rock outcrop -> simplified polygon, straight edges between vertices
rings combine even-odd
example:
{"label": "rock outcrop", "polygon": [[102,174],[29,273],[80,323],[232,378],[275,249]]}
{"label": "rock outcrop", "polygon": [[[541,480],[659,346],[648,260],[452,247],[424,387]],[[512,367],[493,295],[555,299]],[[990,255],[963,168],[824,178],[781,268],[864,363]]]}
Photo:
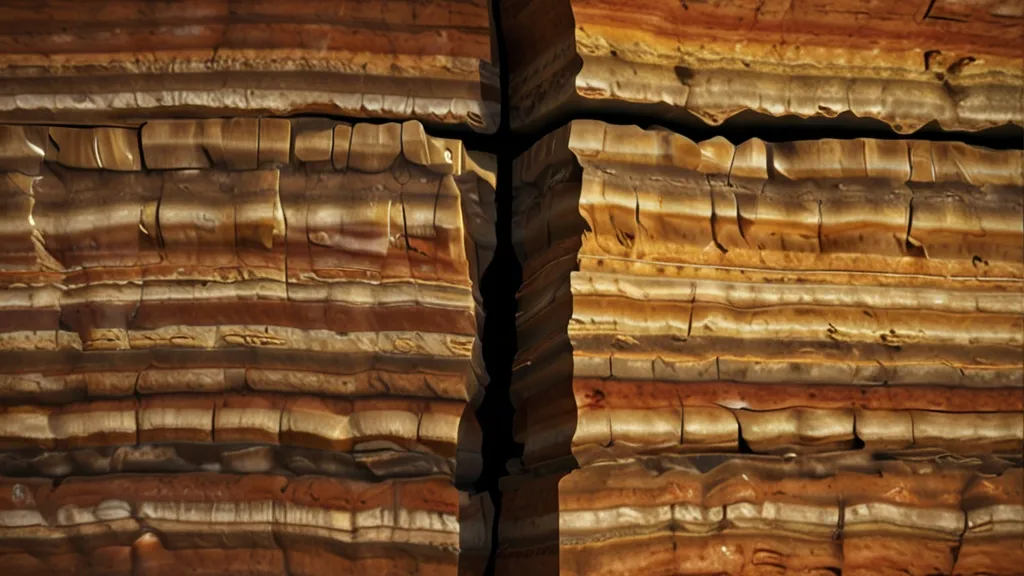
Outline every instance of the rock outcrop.
{"label": "rock outcrop", "polygon": [[744,112],[776,117],[829,118],[845,113],[883,121],[899,133],[910,133],[933,122],[945,130],[977,130],[1009,124],[1024,126],[1024,69],[1020,45],[1024,38],[1024,9],[1014,0],[883,2],[760,0],[628,0],[509,0],[502,3],[502,22],[508,47],[512,125],[534,128],[565,117],[574,118],[592,111],[628,112],[648,118],[680,118],[690,114],[713,126]]}
{"label": "rock outcrop", "polygon": [[[107,561],[117,573],[153,573],[196,562],[210,573],[284,562],[293,575],[320,570],[403,572],[422,561],[419,573],[441,573],[458,565],[460,536],[472,554],[487,558],[490,505],[458,491],[470,487],[480,470],[480,429],[473,412],[487,383],[478,340],[484,322],[478,282],[494,251],[494,159],[465,149],[460,141],[428,136],[418,121],[377,125],[310,119],[151,120],[140,128],[0,126],[0,236],[0,474],[19,477],[17,490],[47,492],[31,500],[60,502],[41,510],[15,505],[3,539],[12,563],[33,574]],[[102,540],[44,558],[39,551],[60,536],[95,532]],[[148,522],[162,518],[174,524],[172,535]],[[306,552],[294,552],[283,534],[304,542]],[[333,506],[317,490],[345,493]],[[460,504],[466,511],[467,533],[459,535]],[[369,522],[362,537],[359,515],[385,518]],[[320,504],[300,503],[286,495],[293,491]],[[78,502],[74,486],[97,497]],[[94,478],[51,486],[69,476]],[[146,514],[153,505],[172,516]],[[385,500],[367,505],[363,493]],[[114,519],[97,510],[121,510]],[[315,544],[302,531],[318,533]]]}
{"label": "rock outcrop", "polygon": [[[502,515],[499,563],[506,574],[522,573],[531,562],[552,563],[563,574],[647,573],[744,574],[774,566],[781,573],[958,573],[1013,574],[1024,506],[1019,490],[1024,434],[1024,193],[1024,154],[941,142],[902,140],[828,140],[770,143],[754,139],[735,145],[720,137],[697,143],[673,132],[577,120],[540,140],[514,164],[513,241],[524,270],[517,321],[518,352],[512,377],[517,440],[525,446],[518,477],[505,482],[514,511]],[[959,498],[977,483],[994,482],[992,473],[1010,490],[1002,496],[961,506]],[[985,546],[1014,550],[987,564]],[[714,469],[693,469],[694,455],[703,453]],[[895,486],[874,485],[872,477],[902,476]],[[948,474],[944,466],[951,461],[975,467]],[[991,529],[1009,540],[984,540]]]}
{"label": "rock outcrop", "polygon": [[290,115],[299,113],[395,120],[415,119],[432,124],[469,127],[481,132],[495,132],[500,114],[498,64],[490,2],[483,0],[393,0],[372,2],[348,0],[188,0],[184,2],[123,1],[84,4],[59,0],[6,3],[0,10],[0,121],[69,124],[137,124],[148,118]]}

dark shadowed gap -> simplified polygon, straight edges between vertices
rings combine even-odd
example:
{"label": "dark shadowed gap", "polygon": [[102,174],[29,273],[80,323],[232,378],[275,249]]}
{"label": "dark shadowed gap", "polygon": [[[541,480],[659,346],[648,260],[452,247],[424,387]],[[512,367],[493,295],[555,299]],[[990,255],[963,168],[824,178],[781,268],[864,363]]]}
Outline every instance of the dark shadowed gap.
{"label": "dark shadowed gap", "polygon": [[[654,105],[633,108],[611,102],[604,102],[587,106],[585,102],[567,113],[562,110],[540,124],[527,126],[518,137],[529,135],[531,142],[575,119],[590,119],[618,125],[636,125],[645,129],[655,126],[666,128],[697,142],[721,135],[735,145],[753,138],[759,138],[767,142],[781,142],[826,139],[849,139],[866,138],[888,140],[919,140],[960,142],[970,145],[1000,150],[1024,148],[1024,128],[1014,125],[1005,125],[973,132],[944,130],[934,121],[909,134],[899,134],[881,120],[858,117],[849,112],[844,112],[833,118],[816,117],[802,118],[791,115],[775,117],[748,111],[739,113],[716,126],[705,123],[690,112],[673,107]],[[507,112],[503,104],[503,117]]]}
{"label": "dark shadowed gap", "polygon": [[[486,314],[483,336],[483,354],[490,380],[477,415],[483,434],[482,445],[483,469],[476,486],[477,490],[489,492],[495,509],[491,554],[485,572],[486,576],[494,574],[502,500],[498,485],[499,479],[506,475],[506,465],[509,460],[521,457],[522,449],[513,440],[513,408],[509,394],[511,370],[516,350],[515,316],[517,308],[516,293],[521,283],[521,269],[511,245],[512,189],[512,167],[514,159],[527,147],[526,138],[512,134],[509,119],[508,73],[506,67],[500,65],[501,119],[497,134],[474,138],[467,142],[467,147],[484,150],[497,156],[497,246],[494,257],[481,282],[481,288]],[[498,63],[507,62],[506,48],[501,28],[500,0],[491,0],[493,22],[498,39],[497,46]],[[487,140],[479,146],[471,146],[477,140]]]}

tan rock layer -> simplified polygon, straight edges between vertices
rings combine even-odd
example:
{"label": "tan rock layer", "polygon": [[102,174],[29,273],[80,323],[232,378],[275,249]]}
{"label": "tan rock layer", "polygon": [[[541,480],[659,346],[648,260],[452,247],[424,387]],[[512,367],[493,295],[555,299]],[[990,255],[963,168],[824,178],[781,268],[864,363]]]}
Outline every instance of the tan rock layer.
{"label": "tan rock layer", "polygon": [[140,124],[150,117],[319,114],[388,119],[415,119],[439,125],[459,125],[483,132],[496,131],[499,115],[496,39],[488,3],[482,0],[433,0],[427,4],[405,0],[382,6],[359,2],[340,5],[329,2],[285,3],[261,0],[238,6],[226,0],[187,4],[170,10],[159,2],[115,2],[87,12],[64,0],[50,0],[29,8],[16,5],[2,7],[0,17],[0,120],[20,122]]}
{"label": "tan rock layer", "polygon": [[[142,147],[149,172],[138,174],[66,171],[37,159],[38,166],[25,166],[23,149],[47,145],[54,137],[38,143],[33,135],[45,128],[8,126],[1,133],[5,168],[23,170],[6,174],[2,182],[5,248],[2,261],[6,270],[39,271],[40,276],[4,277],[3,282],[36,284],[50,280],[43,271],[85,274],[84,269],[147,268],[146,278],[187,278],[206,266],[218,269],[217,280],[238,279],[232,267],[249,268],[245,276],[285,280],[286,247],[294,243],[290,279],[321,280],[315,274],[325,268],[347,269],[353,278],[408,277],[465,284],[466,257],[474,279],[487,266],[494,248],[493,213],[494,159],[465,151],[459,141],[428,137],[419,123],[350,126],[334,122],[327,145],[327,158],[334,156],[335,140],[346,151],[342,160],[309,172],[300,138],[293,146],[290,125],[286,120],[231,119],[202,121],[154,121],[142,128]],[[60,155],[92,157],[95,138],[67,140]],[[109,270],[110,280],[138,280],[139,270]],[[91,270],[92,277],[76,279],[80,284],[105,278],[101,270]],[[309,125],[295,120],[297,139]],[[89,133],[104,129],[50,129]],[[75,162],[71,168],[106,168]],[[294,167],[274,169],[292,157]],[[137,161],[137,140],[135,151],[119,150]],[[211,169],[198,172],[177,169]],[[264,130],[270,124],[281,129]]]}
{"label": "tan rock layer", "polygon": [[164,476],[115,476],[98,479],[69,479],[58,486],[39,480],[4,481],[1,490],[6,496],[0,512],[4,566],[25,574],[48,573],[52,570],[103,564],[113,573],[170,573],[170,563],[187,568],[194,562],[242,562],[236,565],[197,565],[196,571],[213,573],[214,568],[230,573],[278,568],[278,572],[310,574],[353,569],[380,569],[435,574],[456,574],[460,539],[470,547],[484,536],[460,535],[460,507],[469,509],[466,530],[479,531],[486,526],[480,519],[479,506],[443,480],[430,478],[373,483],[317,477],[293,478],[259,475],[184,474]]}
{"label": "tan rock layer", "polygon": [[156,394],[246,392],[295,393],[339,397],[364,397],[385,394],[423,398],[468,399],[466,364],[461,361],[409,357],[404,360],[384,355],[357,354],[340,357],[336,354],[278,353],[263,350],[219,351],[157,351],[104,351],[85,354],[39,355],[23,352],[0,355],[5,368],[14,372],[0,375],[0,398],[5,403],[40,403],[65,404],[84,400]]}
{"label": "tan rock layer", "polygon": [[348,452],[380,446],[394,449],[437,454],[448,459],[455,456],[465,404],[459,401],[414,401],[399,398],[331,399],[293,395],[177,395],[128,400],[82,402],[60,407],[22,405],[5,407],[0,414],[0,449],[37,448],[55,450],[167,442],[234,443],[276,444]]}
{"label": "tan rock layer", "polygon": [[1015,3],[998,0],[970,4],[953,0],[862,7],[835,1],[794,6],[781,1],[671,2],[640,0],[625,6],[619,0],[515,0],[501,4],[504,36],[509,45],[510,91],[513,127],[530,128],[587,110],[620,111],[670,117],[692,115],[714,125],[745,111],[772,116],[834,117],[842,113],[881,120],[898,132],[908,133],[934,121],[947,130],[976,130],[1009,124],[1024,125],[1024,77],[1021,73],[1021,12]]}
{"label": "tan rock layer", "polygon": [[[628,457],[638,453],[670,451],[688,452],[738,450],[741,443],[752,452],[782,454],[862,448],[874,452],[933,449],[964,455],[983,453],[1018,454],[1024,451],[1024,414],[1021,410],[983,413],[950,413],[922,410],[883,411],[843,409],[797,408],[761,412],[695,405],[676,405],[652,402],[645,406],[630,407],[579,407],[572,440],[574,457],[581,463]],[[534,448],[528,439],[524,459],[528,464]]]}
{"label": "tan rock layer", "polygon": [[[479,476],[483,464],[481,453],[482,432],[472,411],[464,410],[457,424],[457,446],[452,446],[451,430],[444,428],[444,409],[437,414],[421,414],[416,436],[426,435],[413,443],[395,436],[395,430],[402,427],[402,413],[371,410],[353,418],[351,414],[336,415],[336,421],[343,418],[351,432],[353,422],[365,432],[367,423],[388,420],[384,436],[357,439],[347,451],[340,450],[333,430],[319,428],[332,413],[319,409],[330,403],[308,399],[282,398],[280,404],[306,408],[280,410],[287,432],[274,439],[258,421],[268,413],[266,408],[247,409],[243,413],[237,405],[223,410],[228,403],[245,405],[261,399],[223,398],[216,401],[208,435],[200,419],[185,417],[204,407],[203,399],[173,397],[144,410],[151,420],[141,421],[143,410],[136,407],[134,440],[126,432],[131,422],[120,421],[120,429],[111,429],[113,411],[95,412],[96,403],[80,408],[48,412],[46,427],[64,437],[48,442],[32,435],[32,416],[46,413],[38,407],[20,407],[1,416],[7,424],[20,419],[26,427],[10,431],[5,443],[11,449],[0,452],[0,472],[3,476],[55,478],[145,472],[223,471],[233,474],[283,474],[333,476],[363,481],[430,476],[451,476],[458,486],[470,486]],[[401,403],[387,400],[368,404],[373,408]],[[308,416],[315,429],[300,420]],[[187,434],[189,442],[173,442]],[[162,416],[162,427],[153,425]],[[43,448],[24,448],[32,443]],[[157,442],[147,445],[143,438]],[[105,403],[108,408],[119,403]],[[119,437],[126,442],[118,446]]]}
{"label": "tan rock layer", "polygon": [[[605,380],[575,380],[575,398],[566,399],[554,392],[532,396],[519,406],[516,438],[524,444],[523,464],[536,467],[570,454],[582,465],[603,461],[628,459],[646,454],[750,451],[754,453],[787,454],[856,450],[868,453],[910,453],[933,450],[959,454],[1019,454],[1024,448],[1024,396],[1018,388],[985,391],[951,388],[879,388],[868,394],[866,388],[789,386],[721,383],[691,384]],[[772,404],[746,404],[745,397],[757,400],[767,397]],[[895,391],[895,406],[887,395],[889,389]]]}
{"label": "tan rock layer", "polygon": [[[517,399],[544,385],[552,376],[677,381],[734,381],[776,383],[939,385],[1019,388],[1024,374],[1020,362],[1024,316],[1019,292],[905,289],[835,285],[779,285],[694,279],[665,279],[573,272],[569,279],[571,291],[560,288],[555,298],[546,302],[520,292],[529,305],[521,307],[518,320]],[[561,354],[569,338],[575,361],[570,364]]]}
{"label": "tan rock layer", "polygon": [[[499,573],[506,574],[553,563],[565,574],[587,574],[639,569],[683,573],[741,574],[753,569],[773,569],[782,573],[880,573],[900,569],[912,574],[971,574],[987,568],[989,574],[1012,574],[1017,569],[1024,510],[1021,468],[1005,466],[984,470],[976,465],[893,461],[832,469],[825,461],[807,464],[731,459],[704,472],[683,461],[659,460],[589,467],[565,473],[506,483],[504,501],[511,504],[500,525]],[[541,489],[556,492],[558,496],[540,497]],[[985,558],[991,550],[1003,550],[997,558]]]}
{"label": "tan rock layer", "polygon": [[474,414],[461,402],[417,402],[399,398],[364,399],[352,401],[274,394],[210,396],[179,394],[138,400],[79,403],[65,407],[15,406],[0,410],[0,426],[4,429],[0,454],[0,474],[8,476],[37,476],[56,477],[118,473],[212,471],[235,473],[283,473],[329,475],[372,481],[383,478],[441,475],[452,476],[458,485],[470,485],[482,471],[482,432]]}

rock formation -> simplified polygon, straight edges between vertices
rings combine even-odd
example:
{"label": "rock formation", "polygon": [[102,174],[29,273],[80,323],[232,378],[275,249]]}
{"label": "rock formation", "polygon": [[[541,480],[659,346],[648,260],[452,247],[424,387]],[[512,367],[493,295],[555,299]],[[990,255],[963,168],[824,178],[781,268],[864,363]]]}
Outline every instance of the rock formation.
{"label": "rock formation", "polygon": [[[503,547],[498,574],[546,573],[604,575],[631,573],[684,574],[831,574],[856,575],[939,574],[1017,574],[1024,559],[1024,516],[1021,509],[1024,481],[1020,467],[998,459],[988,459],[983,463],[919,461],[866,462],[867,458],[835,456],[786,461],[780,458],[686,457],[666,456],[636,462],[584,467],[569,474],[538,477],[522,476],[507,481],[501,530]],[[536,496],[547,491],[549,499]]]}
{"label": "rock formation", "polygon": [[7,3],[0,7],[0,122],[109,123],[137,124],[150,117],[206,117],[310,113],[386,119],[414,119],[437,124],[465,126],[491,133],[497,128],[500,107],[496,51],[489,2],[482,0],[393,0],[368,2],[360,0],[188,0],[181,2],[122,0],[88,4],[58,0]]}
{"label": "rock formation", "polygon": [[370,482],[328,477],[287,477],[258,474],[236,475],[201,473],[194,474],[75,478],[56,485],[48,481],[4,481],[0,486],[4,541],[3,566],[14,573],[195,574],[313,574],[338,573],[454,573],[460,537],[460,495],[445,478]]}
{"label": "rock formation", "polygon": [[674,132],[577,120],[543,138],[514,163],[513,243],[524,270],[517,321],[518,352],[512,378],[517,440],[525,445],[519,477],[506,480],[506,507],[501,522],[500,573],[518,574],[542,565],[563,574],[664,573],[679,574],[814,573],[1011,574],[1019,568],[1024,516],[1020,465],[1024,442],[1024,297],[1024,154],[942,142],[862,139],[768,143],[754,138],[737,145],[718,137],[698,143]]}
{"label": "rock formation", "polygon": [[0,4],[0,571],[21,575],[410,575],[1021,576],[1024,562],[1024,14],[1021,0],[203,0],[15,1]]}
{"label": "rock formation", "polygon": [[[478,282],[494,251],[494,159],[465,149],[460,141],[428,136],[418,121],[377,125],[310,119],[151,120],[140,128],[0,126],[0,284],[0,469],[13,500],[3,505],[4,564],[35,574],[67,570],[110,573],[179,573],[182,564],[213,573],[249,573],[259,564],[271,573],[380,572],[454,573],[462,537],[468,560],[489,550],[488,503],[458,492],[480,473],[480,430],[473,413],[487,383],[477,338],[484,324]],[[82,537],[80,546],[54,549],[55,538]],[[460,536],[460,513],[468,520]]]}
{"label": "rock formation", "polygon": [[589,111],[626,111],[649,117],[677,118],[686,112],[715,125],[745,111],[771,116],[834,117],[842,113],[881,120],[900,133],[910,133],[933,121],[946,130],[977,130],[1011,123],[1024,126],[1024,8],[1016,0],[923,0],[908,2],[883,2],[760,0],[507,0],[502,3],[502,21],[509,49],[510,103],[513,125],[536,127],[559,117],[576,117]]}

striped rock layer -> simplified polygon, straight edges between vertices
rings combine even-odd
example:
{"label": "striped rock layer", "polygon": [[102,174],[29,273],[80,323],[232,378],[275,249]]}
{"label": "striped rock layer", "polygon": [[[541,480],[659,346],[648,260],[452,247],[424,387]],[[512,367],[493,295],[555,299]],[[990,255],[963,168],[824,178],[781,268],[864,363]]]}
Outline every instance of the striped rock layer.
{"label": "striped rock layer", "polygon": [[566,474],[506,479],[496,574],[610,575],[627,573],[700,575],[709,574],[765,574],[921,576],[928,574],[971,575],[1018,574],[1024,558],[1024,477],[1019,460],[974,462],[904,461],[872,462],[862,459],[694,458],[665,457],[646,461],[585,467]]}
{"label": "striped rock layer", "polygon": [[694,116],[715,126],[740,113],[778,117],[829,118],[845,113],[885,122],[899,133],[910,133],[933,121],[946,130],[977,130],[1010,124],[1024,126],[1024,70],[1020,45],[1024,39],[1024,8],[1015,0],[917,0],[885,2],[757,0],[685,1],[639,0],[510,0],[502,2],[502,27],[508,47],[512,125],[533,128],[567,116],[577,117],[585,111],[628,112],[663,118]]}
{"label": "striped rock layer", "polygon": [[123,475],[95,479],[71,478],[58,485],[45,480],[0,480],[0,563],[14,574],[269,574],[315,575],[332,573],[429,574],[473,573],[473,554],[489,546],[480,536],[485,535],[480,502],[457,491],[445,478],[434,477],[369,483],[335,478],[197,473],[173,475]]}
{"label": "striped rock layer", "polygon": [[91,4],[86,11],[79,1],[47,0],[40,2],[7,2],[0,9],[0,122],[137,124],[148,118],[283,115],[299,113],[315,113],[363,118],[414,119],[437,125],[457,125],[485,132],[496,131],[499,117],[499,88],[495,34],[488,1],[480,0],[390,0],[386,2],[323,0],[288,1],[272,0],[189,0],[171,3],[153,0],[118,0]]}
{"label": "striped rock layer", "polygon": [[524,280],[518,294],[517,351],[512,378],[516,439],[525,446],[520,470],[505,483],[498,564],[503,573],[618,574],[1016,574],[1021,563],[1021,454],[1024,449],[1024,155],[1019,151],[993,151],[955,143],[891,140],[827,140],[775,143],[751,140],[735,145],[720,137],[698,143],[666,130],[575,121],[542,139],[515,162],[512,233]]}
{"label": "striped rock layer", "polygon": [[[441,498],[452,509],[428,539],[404,541],[398,527],[379,525],[365,547],[359,529],[315,527],[308,530],[348,530],[323,536],[328,544],[294,555],[278,535],[280,521],[269,500],[256,500],[239,487],[238,498],[264,515],[249,521],[246,511],[224,522],[246,524],[236,529],[190,520],[181,546],[144,522],[148,496],[127,505],[123,531],[93,519],[80,529],[43,513],[42,529],[8,524],[5,553],[28,573],[157,573],[183,562],[213,572],[231,563],[240,574],[284,564],[290,573],[343,572],[451,573],[459,562],[469,573],[482,570],[489,548],[489,503],[457,491],[479,474],[481,431],[473,413],[487,383],[478,338],[484,322],[478,282],[494,251],[494,159],[462,148],[462,142],[428,136],[419,122],[372,125],[309,119],[152,120],[139,128],[0,125],[0,474],[30,485],[86,475],[80,486],[102,487],[129,472],[126,490],[157,490],[175,514],[196,510],[194,481],[214,484],[320,482],[377,493],[398,485],[437,491],[408,513]],[[64,534],[83,531],[100,535],[92,550],[52,548]],[[460,556],[459,499],[466,510],[465,555]],[[411,522],[397,500],[388,505],[396,521]],[[255,481],[235,474],[289,475]],[[111,483],[110,499],[122,492]]]}

